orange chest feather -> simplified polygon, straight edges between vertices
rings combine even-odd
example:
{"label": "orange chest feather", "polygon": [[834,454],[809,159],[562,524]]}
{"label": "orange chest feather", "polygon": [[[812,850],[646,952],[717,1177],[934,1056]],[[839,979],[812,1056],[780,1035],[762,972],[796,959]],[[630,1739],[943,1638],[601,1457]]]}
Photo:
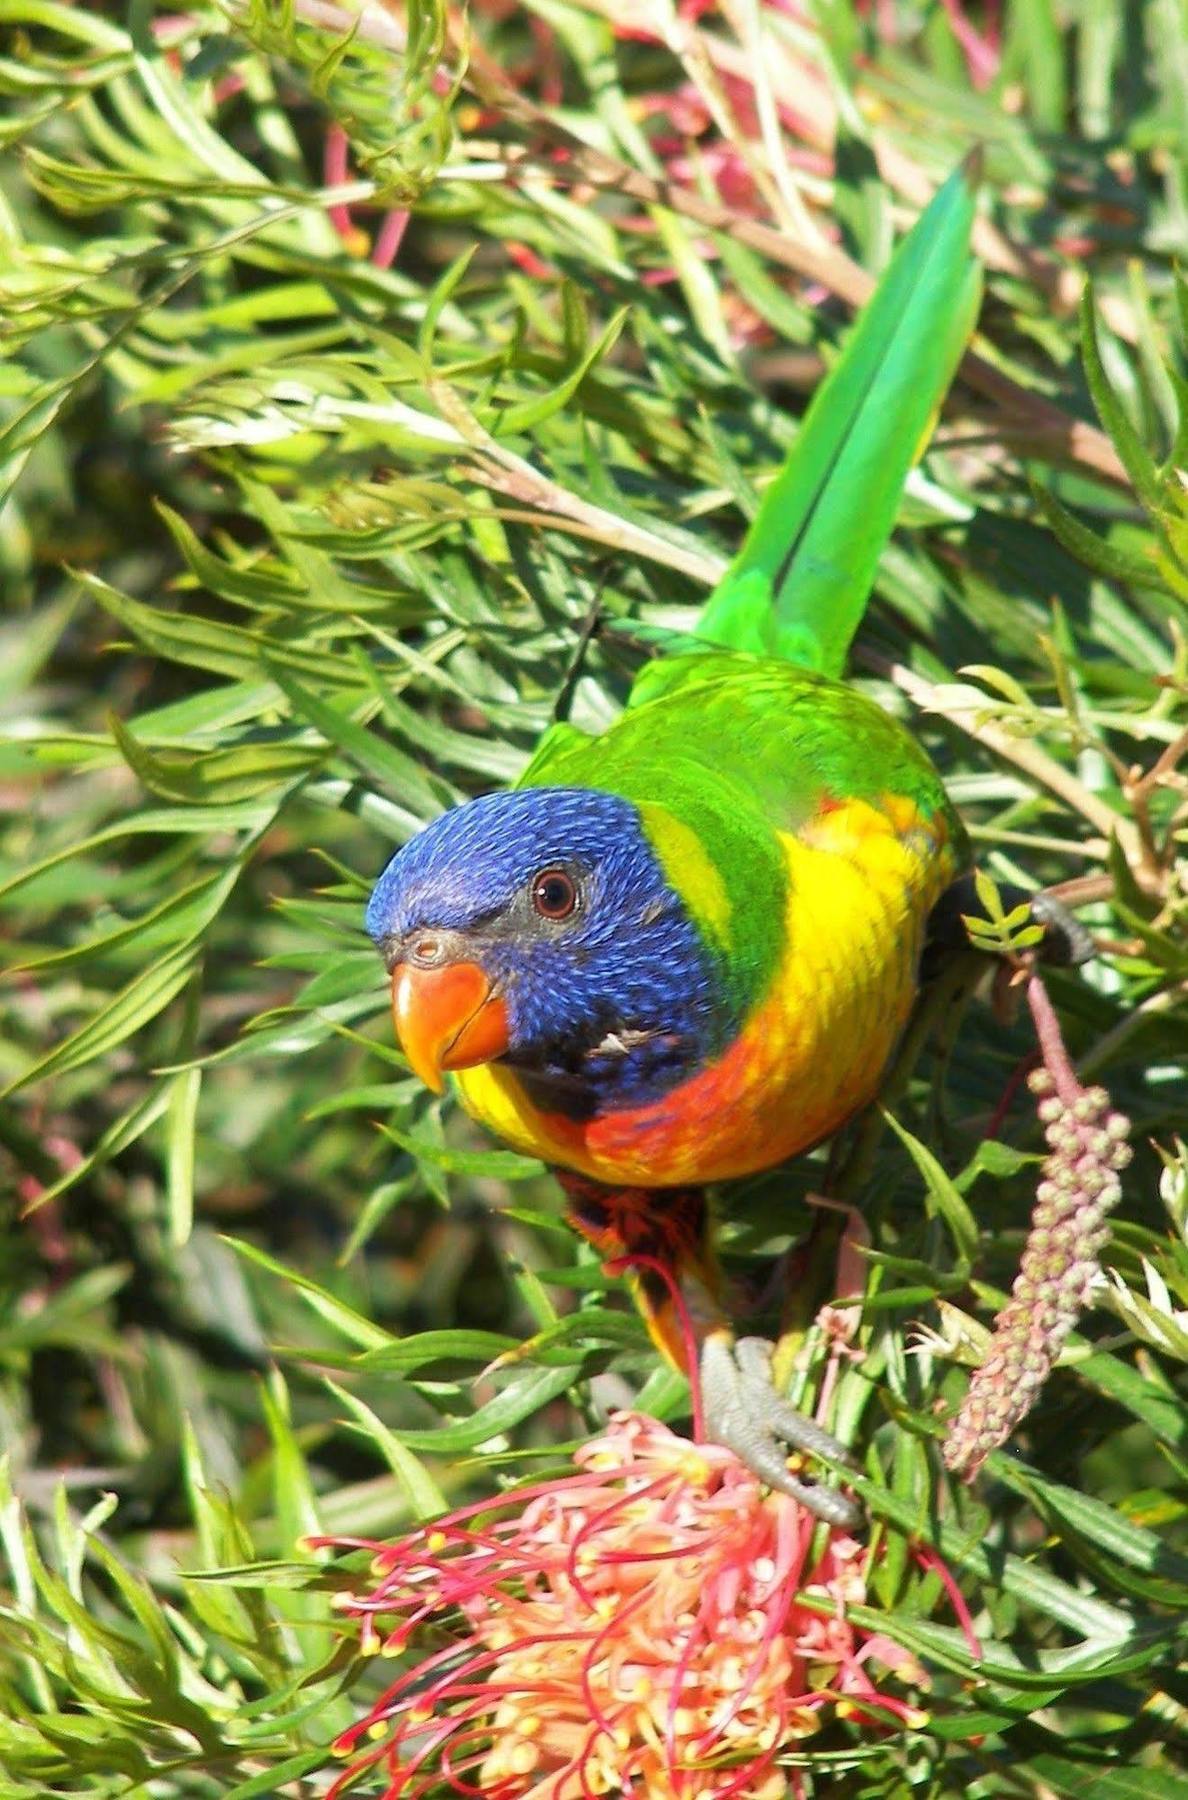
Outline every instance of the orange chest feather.
{"label": "orange chest feather", "polygon": [[832,809],[782,841],[788,874],[784,954],[768,991],[725,1052],[656,1102],[577,1122],[532,1105],[512,1070],[495,1063],[472,1069],[456,1077],[463,1104],[487,1128],[525,1152],[613,1185],[672,1186],[726,1179],[772,1166],[828,1135],[871,1099],[912,1007],[923,929],[929,912],[955,871],[941,823],[924,821],[910,802],[886,795],[878,808],[857,800]]}

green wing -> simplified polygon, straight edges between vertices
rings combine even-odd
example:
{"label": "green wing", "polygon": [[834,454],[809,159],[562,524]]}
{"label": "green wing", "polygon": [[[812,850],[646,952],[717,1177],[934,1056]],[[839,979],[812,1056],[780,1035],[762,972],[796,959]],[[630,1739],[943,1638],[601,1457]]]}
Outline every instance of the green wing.
{"label": "green wing", "polygon": [[[926,820],[943,814],[955,867],[961,860],[964,835],[934,766],[903,726],[858,689],[781,661],[708,650],[702,654],[667,657],[654,664],[658,689],[650,703],[630,706],[603,735],[595,738],[567,730],[552,735],[517,784],[589,787],[619,795],[639,807],[654,848],[705,934],[721,952],[733,996],[744,1010],[765,989],[784,946],[787,871],[777,832],[794,832],[815,815],[823,799],[866,799],[879,807],[889,793],[913,801]],[[734,934],[719,929],[723,917],[746,923]]]}
{"label": "green wing", "polygon": [[813,398],[789,459],[770,487],[740,552],[703,611],[696,634],[701,641],[783,659],[838,678],[871,590],[880,553],[890,535],[908,472],[922,449],[976,318],[981,289],[980,270],[969,250],[977,171],[968,162],[945,183],[897,251],[855,326],[836,365]]}

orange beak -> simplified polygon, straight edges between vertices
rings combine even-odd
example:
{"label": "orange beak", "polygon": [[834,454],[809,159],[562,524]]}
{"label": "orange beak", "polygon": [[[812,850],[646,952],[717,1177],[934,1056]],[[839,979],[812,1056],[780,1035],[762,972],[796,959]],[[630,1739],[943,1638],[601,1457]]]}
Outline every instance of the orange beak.
{"label": "orange beak", "polygon": [[402,963],[395,968],[392,979],[393,1012],[397,1039],[414,1072],[437,1094],[444,1090],[443,1071],[461,1069],[487,1062],[505,1053],[509,1046],[507,1007],[503,999],[493,992],[488,975],[474,962],[456,962],[428,969]]}

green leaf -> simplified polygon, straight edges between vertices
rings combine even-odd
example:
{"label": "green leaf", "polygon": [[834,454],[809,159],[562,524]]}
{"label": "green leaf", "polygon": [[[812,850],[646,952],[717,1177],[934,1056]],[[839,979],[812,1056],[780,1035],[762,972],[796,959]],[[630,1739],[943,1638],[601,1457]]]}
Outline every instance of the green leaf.
{"label": "green leaf", "polygon": [[428,1365],[447,1360],[460,1359],[470,1363],[478,1359],[484,1364],[518,1348],[517,1339],[499,1333],[458,1328],[442,1330],[426,1331],[401,1340],[388,1339],[381,1347],[367,1349],[354,1362],[361,1369],[411,1374]]}
{"label": "green leaf", "polygon": [[[343,750],[364,774],[389,787],[426,820],[435,816],[451,802],[451,796],[441,783],[426,778],[422,768],[414,759],[367,730],[333,706],[321,700],[278,666],[269,670],[278,686],[289,699],[298,715],[314,726],[328,742]],[[375,711],[374,703],[364,703],[368,713]]]}
{"label": "green leaf", "polygon": [[977,1253],[978,1228],[970,1208],[935,1156],[888,1112],[884,1111],[884,1117],[908,1152],[925,1184],[930,1213],[943,1219],[949,1230],[958,1254],[958,1272],[964,1274],[969,1270]]}
{"label": "green leaf", "polygon": [[516,403],[503,408],[497,415],[497,430],[499,436],[508,436],[534,429],[565,407],[577,393],[586,377],[609,352],[617,340],[628,317],[628,310],[624,308],[614,315],[597,339],[554,388],[535,399]]}
{"label": "green leaf", "polygon": [[407,1132],[386,1123],[380,1127],[382,1134],[421,1163],[427,1163],[448,1173],[511,1181],[533,1179],[546,1173],[546,1164],[511,1151],[495,1150],[470,1152],[452,1149],[428,1139],[423,1133]]}
{"label": "green leaf", "polygon": [[1180,1776],[1167,1767],[1100,1767],[1096,1758],[1075,1759],[1039,1753],[1027,1759],[1026,1768],[1033,1777],[1054,1792],[1071,1800],[1185,1800],[1188,1795],[1188,1777]]}
{"label": "green leaf", "polygon": [[223,1800],[270,1800],[287,1785],[325,1766],[326,1754],[324,1750],[316,1749],[301,1752],[285,1758],[258,1774],[224,1791]]}
{"label": "green leaf", "polygon": [[994,1465],[998,1478],[1026,1493],[1051,1523],[1086,1539],[1108,1552],[1110,1557],[1138,1570],[1163,1577],[1170,1604],[1188,1604],[1188,1557],[1182,1556],[1152,1533],[1125,1518],[1116,1509],[1004,1456]]}
{"label": "green leaf", "polygon": [[236,1253],[290,1285],[316,1313],[351,1342],[366,1350],[381,1348],[391,1344],[390,1335],[309,1277],[285,1265],[255,1245],[232,1236],[224,1239]]}
{"label": "green leaf", "polygon": [[245,1782],[238,1782],[226,1791],[223,1800],[272,1800],[272,1796],[282,1793],[287,1782],[297,1782],[301,1777],[326,1766],[326,1750],[302,1750],[293,1757],[287,1757],[267,1768],[259,1775],[253,1775]]}
{"label": "green leaf", "polygon": [[401,1429],[398,1434],[402,1443],[410,1449],[443,1455],[475,1450],[534,1415],[567,1392],[573,1381],[572,1365],[557,1369],[530,1370],[516,1375],[497,1396],[483,1405],[468,1419],[426,1430]]}
{"label": "green leaf", "polygon": [[1035,484],[1033,488],[1034,497],[1059,541],[1076,557],[1090,568],[1110,579],[1137,586],[1158,586],[1159,572],[1153,558],[1150,562],[1110,542],[1081,523],[1052,493]]}
{"label": "green leaf", "polygon": [[327,1385],[343,1405],[347,1407],[363,1433],[388,1463],[407,1496],[414,1517],[418,1522],[447,1512],[449,1502],[428,1472],[397,1435],[390,1431],[366,1404],[332,1382],[327,1380]]}
{"label": "green leaf", "polygon": [[0,1094],[0,1100],[34,1082],[42,1081],[52,1074],[62,1074],[105,1056],[154,1019],[176,997],[190,978],[198,953],[193,945],[183,945],[167,953],[138,975],[109,1002],[99,1008],[92,1018],[20,1074]]}
{"label": "green leaf", "polygon": [[1157,516],[1163,505],[1163,493],[1154,462],[1120,403],[1108,378],[1102,362],[1098,332],[1097,311],[1092,287],[1087,283],[1082,296],[1080,314],[1082,354],[1086,376],[1095,407],[1142,502]]}
{"label": "green leaf", "polygon": [[192,1231],[195,1157],[195,1132],[202,1077],[200,1069],[194,1068],[182,1072],[173,1078],[172,1091],[166,1114],[166,1137],[167,1153],[166,1180],[171,1241],[180,1246],[187,1242]]}

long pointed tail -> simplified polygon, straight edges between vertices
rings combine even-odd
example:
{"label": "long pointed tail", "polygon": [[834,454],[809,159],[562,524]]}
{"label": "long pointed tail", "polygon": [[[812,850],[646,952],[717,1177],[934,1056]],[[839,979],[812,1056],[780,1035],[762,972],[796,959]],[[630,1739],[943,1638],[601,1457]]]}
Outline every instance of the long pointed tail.
{"label": "long pointed tail", "polygon": [[769,489],[737,558],[707,603],[696,631],[699,639],[786,659],[838,677],[869,597],[880,553],[889,538],[908,472],[923,449],[975,320],[981,296],[980,268],[969,251],[978,169],[972,157],[945,182],[897,251],[846,341],[842,354],[813,398],[788,461]]}

